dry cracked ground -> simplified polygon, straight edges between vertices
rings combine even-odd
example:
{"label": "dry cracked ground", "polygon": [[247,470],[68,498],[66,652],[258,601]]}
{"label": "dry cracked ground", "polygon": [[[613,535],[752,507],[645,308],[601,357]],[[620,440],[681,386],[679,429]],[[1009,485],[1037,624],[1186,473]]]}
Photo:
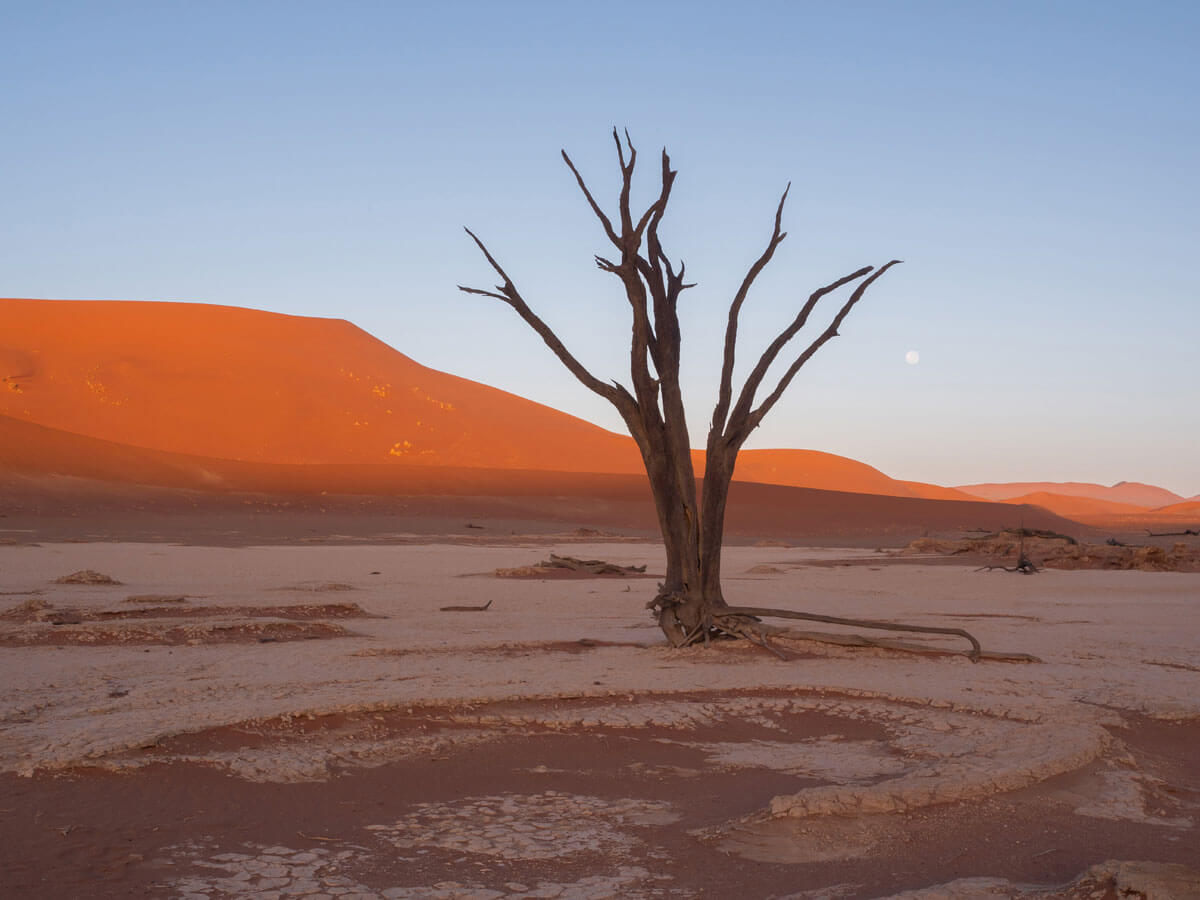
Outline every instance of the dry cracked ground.
{"label": "dry cracked ground", "polygon": [[[513,558],[513,547],[308,548],[300,555],[275,549],[83,547],[14,550],[2,585],[11,602],[0,620],[0,655],[6,677],[0,807],[0,892],[6,897],[326,898],[727,897],[1095,898],[1200,896],[1200,676],[1193,662],[1197,575],[1068,572],[1006,581],[954,566],[830,565],[821,553],[736,547],[731,555],[748,593],[798,585],[836,597],[838,611],[858,616],[896,596],[921,595],[921,611],[890,609],[935,624],[963,615],[990,645],[1035,653],[1041,663],[968,663],[956,647],[930,642],[927,655],[799,641],[784,645],[786,662],[745,644],[673,652],[659,646],[651,623],[635,624],[641,582],[502,582],[485,575]],[[595,549],[655,568],[654,549]],[[89,578],[140,552],[140,562],[107,584]]]}

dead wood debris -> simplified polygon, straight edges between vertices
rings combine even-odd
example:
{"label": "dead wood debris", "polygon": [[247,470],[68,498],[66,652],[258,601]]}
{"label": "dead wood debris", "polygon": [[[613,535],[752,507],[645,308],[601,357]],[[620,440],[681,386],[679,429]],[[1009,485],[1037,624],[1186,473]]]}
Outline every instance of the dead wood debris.
{"label": "dead wood debris", "polygon": [[140,595],[130,595],[125,598],[123,602],[133,604],[187,603],[189,597],[184,595],[142,594]]}
{"label": "dead wood debris", "polygon": [[116,585],[120,585],[122,583],[108,575],[87,569],[62,576],[54,581],[58,584]]}
{"label": "dead wood debris", "polygon": [[494,598],[483,605],[452,605],[440,607],[440,611],[467,612],[487,611],[494,601]]}
{"label": "dead wood debris", "polygon": [[646,566],[622,566],[602,560],[589,559],[585,560],[567,556],[561,556],[551,553],[549,559],[532,566],[495,569],[496,577],[535,577],[539,575],[551,575],[556,573],[569,572],[593,576],[614,576],[625,577],[645,574]]}
{"label": "dead wood debris", "polygon": [[982,568],[1013,568],[1006,561],[1020,558],[1023,549],[1025,558],[1043,568],[1075,570],[1082,569],[1200,572],[1200,547],[1189,547],[1186,543],[1178,542],[1169,550],[1153,545],[1140,546],[1115,543],[1094,544],[1080,541],[1065,535],[1022,535],[1015,529],[981,536],[960,539],[918,538],[896,553],[900,556],[935,555],[972,557],[995,560]]}

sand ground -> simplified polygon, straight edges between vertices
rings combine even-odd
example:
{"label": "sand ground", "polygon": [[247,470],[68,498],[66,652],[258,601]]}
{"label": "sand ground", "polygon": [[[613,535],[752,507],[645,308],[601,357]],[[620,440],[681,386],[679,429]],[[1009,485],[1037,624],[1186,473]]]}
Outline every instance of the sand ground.
{"label": "sand ground", "polygon": [[[1029,578],[862,549],[731,546],[724,561],[730,602],[969,628],[988,649],[1035,653],[1041,663],[969,662],[958,638],[915,639],[927,654],[781,640],[786,661],[743,642],[671,652],[644,610],[663,562],[655,544],[539,534],[494,540],[405,535],[369,542],[236,546],[111,542],[0,545],[0,893],[7,897],[334,897],[879,897],[920,890],[919,896],[1105,896],[1140,884],[1146,896],[1189,896],[1200,864],[1200,574],[1050,570]],[[518,579],[493,577],[494,569],[535,564],[551,551],[646,566],[650,578]],[[57,583],[57,579],[88,569],[121,583]]]}

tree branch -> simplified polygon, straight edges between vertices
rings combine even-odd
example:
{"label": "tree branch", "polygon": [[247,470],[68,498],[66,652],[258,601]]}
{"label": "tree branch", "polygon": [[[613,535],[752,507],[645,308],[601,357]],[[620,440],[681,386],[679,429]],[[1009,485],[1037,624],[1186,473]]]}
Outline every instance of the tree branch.
{"label": "tree branch", "polygon": [[712,432],[720,433],[724,431],[728,412],[732,397],[732,379],[735,362],[738,321],[741,308],[755,279],[772,258],[777,247],[786,237],[786,232],[781,231],[783,209],[791,186],[789,182],[778,203],[772,234],[766,248],[747,273],[730,307],[725,337],[723,362],[717,402],[714,410],[711,428]]}
{"label": "tree branch", "polygon": [[610,219],[603,211],[595,200],[579,172],[564,149],[560,151],[564,160],[574,175],[580,188],[596,216],[600,221],[609,239],[616,247],[621,248],[622,244],[614,229]]}
{"label": "tree branch", "polygon": [[748,376],[721,437],[729,441],[734,434],[744,431],[744,425],[762,381],[781,350],[802,329],[815,306],[826,295],[872,271],[873,267],[866,266],[813,292],[791,324],[772,341]]}
{"label": "tree branch", "polygon": [[627,244],[633,237],[634,232],[630,207],[632,176],[636,161],[636,151],[632,144],[626,130],[626,140],[629,152],[628,164],[623,153],[620,137],[615,126],[612,131],[618,154],[618,159],[622,174],[622,187],[619,197],[619,211],[621,219],[621,236],[626,243],[625,250],[635,249]]}
{"label": "tree branch", "polygon": [[862,297],[871,284],[884,274],[887,270],[902,261],[892,260],[878,269],[858,286],[827,328],[793,363],[781,379],[777,387],[759,407],[748,415],[744,436],[748,436],[784,393],[794,377],[803,365],[826,343],[838,334],[838,329],[845,318]]}
{"label": "tree branch", "polygon": [[618,386],[609,385],[592,375],[569,351],[550,327],[530,309],[509,277],[482,242],[469,228],[464,228],[468,235],[472,238],[494,270],[500,275],[504,283],[496,287],[500,293],[457,285],[460,290],[466,293],[482,295],[498,299],[510,305],[539,336],[566,367],[584,386],[608,400],[624,415],[629,410],[622,408],[626,404],[623,397],[632,403],[632,398]]}

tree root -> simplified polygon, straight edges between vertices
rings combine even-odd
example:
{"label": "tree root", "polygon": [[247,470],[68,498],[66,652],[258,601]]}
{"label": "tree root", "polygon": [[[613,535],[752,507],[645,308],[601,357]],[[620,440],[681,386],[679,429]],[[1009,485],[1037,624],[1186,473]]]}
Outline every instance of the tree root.
{"label": "tree root", "polygon": [[972,648],[968,655],[972,662],[979,662],[983,654],[981,645],[975,637],[963,629],[931,626],[923,626],[838,617],[788,610],[754,607],[725,607],[712,616],[713,626],[725,632],[745,637],[745,629],[748,624],[747,619],[754,620],[760,617],[798,619],[833,624],[901,632],[954,635],[967,639]]}
{"label": "tree root", "polygon": [[[959,651],[915,643],[898,638],[872,637],[863,634],[811,631],[771,626],[761,623],[755,627],[769,637],[816,642],[847,647],[867,647],[927,655],[960,655]],[[980,652],[980,660],[1008,662],[1039,663],[1041,659],[1031,654],[1015,652],[985,650]]]}
{"label": "tree root", "polygon": [[[815,640],[849,646],[866,646],[920,653],[952,652],[892,639],[830,633],[806,632],[766,625],[759,618],[786,618],[897,632],[950,635],[964,638],[972,647],[966,654],[973,663],[983,659],[1013,662],[1041,662],[1036,656],[1023,653],[984,651],[976,638],[964,629],[932,626],[924,626],[841,617],[772,608],[720,606],[707,612],[691,630],[687,631],[676,616],[673,628],[662,627],[673,647],[686,647],[702,642],[707,644],[714,639],[744,639],[764,648],[782,660],[789,658],[769,642],[768,637],[773,636]],[[675,615],[675,609],[686,600],[682,593],[664,590],[660,584],[660,593],[645,605],[657,616],[661,627],[665,617]]]}

